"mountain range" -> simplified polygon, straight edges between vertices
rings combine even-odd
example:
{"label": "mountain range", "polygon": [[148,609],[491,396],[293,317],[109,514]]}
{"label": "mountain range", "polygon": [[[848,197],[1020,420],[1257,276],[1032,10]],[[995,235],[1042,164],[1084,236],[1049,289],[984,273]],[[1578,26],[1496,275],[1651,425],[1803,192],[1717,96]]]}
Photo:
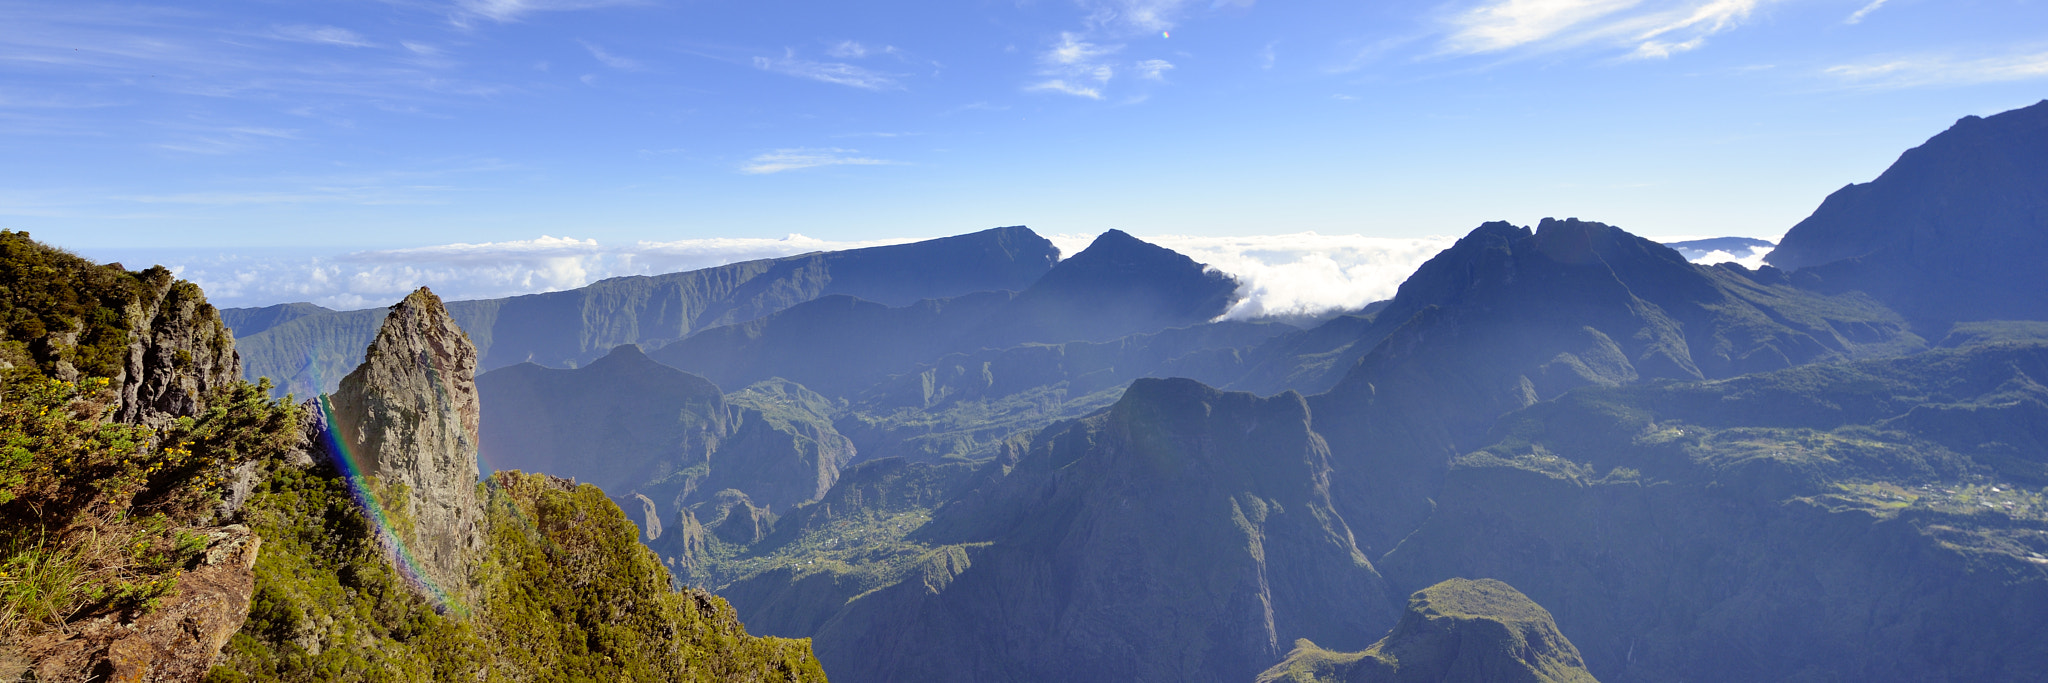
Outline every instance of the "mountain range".
{"label": "mountain range", "polygon": [[[1390,299],[1309,325],[1225,320],[1239,283],[1184,256],[1113,230],[1068,259],[1021,226],[907,245],[777,259],[445,308],[475,347],[481,469],[511,483],[525,470],[595,484],[637,527],[639,541],[677,583],[721,594],[752,633],[809,640],[824,671],[841,681],[1657,680],[2036,680],[2048,637],[2048,268],[2048,102],[1996,116],[1966,119],[1903,156],[1877,180],[1838,191],[1787,234],[1761,267],[1693,264],[1681,251],[1588,219],[1484,223],[1419,268]],[[320,392],[387,315],[292,306],[222,312],[249,374],[277,373],[292,392]]]}

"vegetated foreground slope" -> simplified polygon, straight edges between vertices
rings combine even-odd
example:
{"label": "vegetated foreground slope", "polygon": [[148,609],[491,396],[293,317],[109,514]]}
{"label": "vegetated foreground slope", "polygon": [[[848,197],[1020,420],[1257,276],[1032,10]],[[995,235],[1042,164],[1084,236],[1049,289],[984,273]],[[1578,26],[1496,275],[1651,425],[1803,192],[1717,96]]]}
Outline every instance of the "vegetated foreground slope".
{"label": "vegetated foreground slope", "polygon": [[[844,294],[896,305],[987,290],[1020,290],[1052,267],[1059,255],[1053,244],[1020,225],[909,244],[751,261],[681,273],[608,279],[579,289],[490,300],[451,302],[450,313],[479,349],[479,369],[488,370],[529,361],[552,367],[573,367],[590,362],[622,344],[660,345],[716,325],[748,321],[824,295]],[[251,326],[237,332],[248,378],[272,377],[283,391],[306,396],[334,390],[339,379],[362,360],[361,351],[378,331],[384,309],[336,312],[298,305],[230,312],[228,319]]]}
{"label": "vegetated foreground slope", "polygon": [[210,676],[215,680],[285,680],[347,676],[417,680],[642,680],[775,681],[824,679],[806,641],[749,637],[723,601],[700,591],[674,592],[667,568],[638,541],[639,531],[600,489],[542,475],[500,472],[477,484],[478,396],[474,379],[475,351],[437,298],[423,288],[392,308],[360,368],[342,382],[340,392],[307,407],[319,411],[306,425],[314,452],[272,463],[275,471],[249,503],[250,519],[280,550],[258,561],[251,620],[232,640],[227,661]]}
{"label": "vegetated foreground slope", "polygon": [[12,322],[0,343],[8,364],[0,368],[0,636],[0,677],[42,680],[634,680],[775,681],[824,680],[807,641],[749,637],[724,601],[700,591],[674,592],[668,572],[636,539],[637,530],[600,491],[543,476],[501,472],[483,487],[475,483],[475,394],[457,374],[474,355],[430,293],[408,299],[338,403],[351,428],[331,430],[326,403],[274,400],[267,385],[241,383],[228,331],[198,289],[158,268],[137,272],[94,264],[10,232],[0,234],[0,305]]}

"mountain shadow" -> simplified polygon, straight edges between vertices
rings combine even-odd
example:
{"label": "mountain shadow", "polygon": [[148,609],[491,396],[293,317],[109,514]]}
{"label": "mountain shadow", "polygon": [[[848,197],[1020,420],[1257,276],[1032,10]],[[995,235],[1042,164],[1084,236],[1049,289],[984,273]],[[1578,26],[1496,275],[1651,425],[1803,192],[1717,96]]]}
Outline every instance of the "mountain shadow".
{"label": "mountain shadow", "polygon": [[825,493],[854,452],[851,443],[831,429],[824,400],[799,386],[782,382],[766,383],[729,396],[703,378],[652,361],[634,345],[625,345],[584,368],[566,371],[523,364],[486,373],[476,380],[488,410],[482,424],[483,462],[489,469],[541,472],[592,483],[624,501],[637,493],[647,497],[645,504],[625,506],[630,510],[654,509],[640,519],[647,526],[721,490],[736,489],[767,509],[787,509]]}
{"label": "mountain shadow", "polygon": [[1938,336],[1953,322],[2000,319],[2048,320],[2048,241],[2048,100],[2038,104],[1984,118],[1970,116],[1903,155],[1875,181],[1847,186],[1829,196],[1812,215],[1793,227],[1765,262],[1797,273],[1800,283],[1824,291],[1858,290],[1869,293],[1918,323],[1929,337]]}

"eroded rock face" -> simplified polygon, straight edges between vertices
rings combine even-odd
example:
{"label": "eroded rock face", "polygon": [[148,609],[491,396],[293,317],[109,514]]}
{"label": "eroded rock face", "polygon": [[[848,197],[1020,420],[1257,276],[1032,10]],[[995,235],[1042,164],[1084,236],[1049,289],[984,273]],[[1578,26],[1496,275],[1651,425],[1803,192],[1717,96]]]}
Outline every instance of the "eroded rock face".
{"label": "eroded rock face", "polygon": [[376,477],[386,490],[404,489],[403,499],[386,502],[412,523],[399,525],[400,539],[420,562],[428,577],[444,590],[461,593],[476,552],[482,548],[481,505],[477,499],[479,404],[475,383],[477,353],[467,336],[457,327],[439,298],[423,287],[392,308],[361,366],[345,377],[329,401],[336,431],[363,475]]}
{"label": "eroded rock face", "polygon": [[153,269],[141,275],[141,296],[126,307],[130,334],[128,357],[124,372],[116,379],[121,383],[120,404],[116,417],[119,421],[161,428],[180,416],[195,416],[205,410],[204,397],[215,388],[239,379],[242,370],[232,335],[197,285],[173,278],[168,271]]}
{"label": "eroded rock face", "polygon": [[209,530],[209,548],[195,568],[179,576],[176,589],[161,599],[158,608],[131,620],[116,615],[91,621],[68,632],[54,632],[28,642],[23,649],[34,664],[36,680],[99,680],[123,682],[200,681],[212,667],[220,650],[245,622],[254,588],[254,570],[261,539],[245,526],[235,525]]}

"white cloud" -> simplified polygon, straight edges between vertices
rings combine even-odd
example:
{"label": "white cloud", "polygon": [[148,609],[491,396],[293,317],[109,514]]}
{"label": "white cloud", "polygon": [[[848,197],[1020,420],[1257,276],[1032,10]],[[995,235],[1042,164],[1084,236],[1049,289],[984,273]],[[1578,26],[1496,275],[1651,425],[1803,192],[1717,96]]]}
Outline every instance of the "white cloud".
{"label": "white cloud", "polygon": [[1923,55],[1835,66],[1823,70],[1827,75],[1854,85],[1878,88],[1896,88],[1959,85],[2027,80],[2048,77],[2048,52],[1970,59],[1961,59],[1944,55]]}
{"label": "white cloud", "polygon": [[581,43],[592,55],[599,62],[611,68],[630,71],[641,69],[641,64],[637,61],[632,59],[611,54],[598,45],[587,42]]}
{"label": "white cloud", "polygon": [[797,58],[792,50],[787,50],[783,58],[754,57],[754,64],[758,69],[830,83],[877,91],[901,88],[900,84],[891,76],[851,64],[832,62],[816,62]]}
{"label": "white cloud", "polygon": [[457,23],[466,23],[462,20],[468,17],[482,17],[501,22],[517,21],[521,17],[534,12],[584,10],[623,5],[639,4],[640,0],[456,0]]}
{"label": "white cloud", "polygon": [[856,59],[866,57],[869,51],[865,46],[858,42],[850,40],[845,40],[833,45],[825,51],[828,56],[841,59]]}
{"label": "white cloud", "polygon": [[851,155],[858,154],[858,150],[831,148],[787,148],[758,155],[741,166],[741,172],[748,174],[767,174],[815,167],[845,165],[891,165],[899,162]]}
{"label": "white cloud", "polygon": [[1164,80],[1164,72],[1176,68],[1172,63],[1159,59],[1150,59],[1136,63],[1141,78],[1152,80]]}
{"label": "white cloud", "polygon": [[[1457,241],[1455,237],[1387,238],[1307,233],[1226,237],[1171,235],[1138,235],[1140,239],[1176,251],[1240,280],[1240,302],[1223,315],[1224,319],[1244,319],[1271,316],[1313,316],[1357,308],[1390,297],[1421,264]],[[1077,253],[1096,237],[1091,234],[1064,234],[1047,236],[1067,257]]]}
{"label": "white cloud", "polygon": [[376,45],[350,30],[329,26],[284,25],[272,27],[272,35],[280,39],[300,42],[326,44],[350,47],[375,47]]}
{"label": "white cloud", "polygon": [[1063,32],[1057,42],[1039,56],[1040,68],[1038,75],[1044,79],[1026,86],[1027,91],[1057,92],[1094,99],[1101,99],[1103,90],[1114,76],[1115,70],[1105,59],[1121,49],[1122,45],[1102,46],[1088,42],[1075,33]]}
{"label": "white cloud", "polygon": [[1844,23],[1853,25],[1861,23],[1868,15],[1886,4],[1887,0],[1872,0],[1872,1],[1849,16]]}
{"label": "white cloud", "polygon": [[1027,85],[1024,90],[1043,92],[1056,92],[1099,100],[1102,96],[1099,88],[1070,84],[1062,79],[1054,79]]}
{"label": "white cloud", "polygon": [[[1178,22],[1186,7],[1192,4],[1190,0],[1084,0],[1081,5],[1090,12],[1087,20],[1090,25],[1110,30],[1138,33],[1150,33],[1170,30]],[[1250,4],[1248,1],[1236,4]]]}
{"label": "white cloud", "polygon": [[1704,265],[1713,265],[1723,263],[1737,263],[1751,270],[1756,270],[1765,265],[1764,258],[1772,251],[1772,247],[1757,247],[1748,250],[1744,253],[1738,254],[1723,250],[1712,251],[1691,260],[1691,262]]}
{"label": "white cloud", "polygon": [[1511,50],[1548,50],[1588,46],[1605,49],[1625,49],[1631,58],[1664,58],[1704,46],[1707,37],[1740,27],[1762,4],[1776,0],[1488,0],[1451,18],[1443,45],[1444,52],[1463,54],[1493,53]]}
{"label": "white cloud", "polygon": [[1451,21],[1455,29],[1447,41],[1452,51],[1478,53],[1510,49],[1550,38],[1568,29],[1636,6],[1641,0],[1494,0],[1460,15]]}

